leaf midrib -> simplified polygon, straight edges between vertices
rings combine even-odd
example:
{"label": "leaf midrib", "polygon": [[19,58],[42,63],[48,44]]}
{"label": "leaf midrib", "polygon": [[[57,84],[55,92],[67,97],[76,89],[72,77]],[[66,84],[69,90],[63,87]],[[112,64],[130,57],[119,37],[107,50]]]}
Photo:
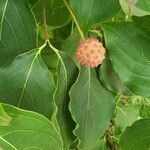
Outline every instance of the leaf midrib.
{"label": "leaf midrib", "polygon": [[6,11],[8,4],[8,0],[6,0],[6,2],[4,6],[4,10],[2,16],[0,24],[0,40],[1,42],[2,35],[2,31],[4,19]]}
{"label": "leaf midrib", "polygon": [[[87,120],[88,117],[89,109],[90,104],[89,106],[90,102],[90,95],[91,85],[90,81],[91,79],[90,68],[86,68],[88,69],[88,79],[85,84],[82,90],[84,90],[87,85],[88,87],[88,91],[87,106],[84,108],[86,109],[85,118],[84,131],[83,140],[82,144],[83,143],[82,145],[85,146],[81,148],[85,148],[89,146],[87,145],[83,144],[87,142],[85,142],[86,140],[86,136],[87,122],[88,118]],[[74,129],[77,130],[78,130],[78,128]],[[86,73],[86,69],[85,72],[83,73]]]}
{"label": "leaf midrib", "polygon": [[29,78],[32,71],[33,66],[38,56],[38,53],[36,53],[35,57],[34,57],[32,62],[29,68],[25,82],[23,86],[23,90],[22,90],[20,98],[17,106],[19,107],[23,98],[25,91]]}
{"label": "leaf midrib", "polygon": [[25,91],[29,78],[32,71],[33,66],[37,58],[41,51],[46,45],[46,43],[44,43],[40,48],[39,46],[37,53],[36,51],[35,57],[34,57],[32,62],[29,68],[26,79],[23,86],[23,90],[22,90],[20,98],[17,106],[19,107],[23,98]]}
{"label": "leaf midrib", "polygon": [[0,136],[0,139],[6,143],[10,146],[15,150],[18,150],[15,146],[10,143]]}

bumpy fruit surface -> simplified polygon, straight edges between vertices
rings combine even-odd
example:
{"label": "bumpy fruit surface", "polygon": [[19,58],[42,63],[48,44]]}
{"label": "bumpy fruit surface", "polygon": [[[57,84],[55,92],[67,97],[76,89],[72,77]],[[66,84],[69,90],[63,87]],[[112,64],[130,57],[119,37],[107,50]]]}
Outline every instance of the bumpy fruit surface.
{"label": "bumpy fruit surface", "polygon": [[101,65],[105,57],[105,49],[102,44],[102,43],[97,40],[97,39],[90,38],[88,39],[84,40],[86,41],[81,42],[77,50],[76,55],[77,59],[81,65],[85,65],[84,66],[93,68],[98,66],[100,63]]}

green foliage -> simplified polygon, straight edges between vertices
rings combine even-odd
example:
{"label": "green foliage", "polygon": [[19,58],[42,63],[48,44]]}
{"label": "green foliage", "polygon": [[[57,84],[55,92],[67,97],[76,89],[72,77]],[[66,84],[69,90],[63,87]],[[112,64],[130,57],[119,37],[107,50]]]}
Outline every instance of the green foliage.
{"label": "green foliage", "polygon": [[123,133],[124,131],[126,128],[126,127],[133,125],[131,124],[133,123],[140,118],[140,113],[138,107],[132,105],[129,105],[125,106],[121,106],[123,107],[117,106],[116,111],[116,117],[115,119],[116,123],[116,127],[119,128]]}
{"label": "green foliage", "polygon": [[108,56],[107,57],[104,61],[99,70],[99,76],[101,81],[107,89],[108,89],[114,93],[120,95],[120,94],[127,95],[132,95],[132,92],[124,85],[123,84],[121,80],[118,76],[118,75],[115,71]]}
{"label": "green foliage", "polygon": [[24,0],[25,1],[12,0],[14,1],[5,0],[1,0],[0,3],[0,66],[2,66],[9,62],[10,61],[15,57],[34,48],[36,48],[36,44],[37,34],[36,30],[37,30],[36,22],[32,13],[29,7],[27,2]]}
{"label": "green foliage", "polygon": [[[150,29],[150,4],[149,0],[1,0],[0,3],[0,149],[5,150],[39,149],[46,150],[112,150],[145,150],[149,149],[150,133],[149,127],[150,121]],[[97,67],[92,69],[81,66],[76,58],[76,51],[80,42],[87,38],[95,38],[102,42],[106,50],[106,57],[102,64]]]}
{"label": "green foliage", "polygon": [[149,56],[150,39],[146,34],[142,34],[146,31],[141,30],[140,26],[138,26],[132,22],[124,22],[126,23],[123,22],[119,23],[110,23],[104,24],[102,25],[104,30],[106,42],[106,45],[108,49],[110,56],[111,59],[114,66],[115,71],[117,72],[124,83],[128,87],[136,94],[141,95],[146,97],[150,97],[150,67],[150,58],[149,60],[150,54]]}
{"label": "green foliage", "polygon": [[37,19],[38,23],[39,23],[43,24],[43,20],[44,18],[42,16],[44,12],[43,11],[43,7],[45,6],[46,11],[45,9],[47,16],[46,14],[47,24],[50,26],[54,28],[62,27],[63,26],[69,22],[70,21],[70,17],[69,13],[62,0],[38,0],[32,7],[34,13]]}
{"label": "green foliage", "polygon": [[96,142],[98,142],[99,138],[103,135],[107,128],[111,117],[114,110],[114,96],[109,92],[104,89],[101,84],[97,79],[94,73],[91,74],[91,73],[90,69],[81,68],[79,76],[76,82],[73,86],[70,92],[71,101],[70,104],[70,110],[72,115],[74,119],[77,124],[76,128],[74,131],[75,135],[79,138],[80,142],[79,148],[84,150],[91,149],[95,146]]}
{"label": "green foliage", "polygon": [[118,0],[85,0],[70,0],[70,3],[72,7],[75,12],[75,14],[79,22],[79,23],[84,31],[86,31],[93,25],[97,23],[105,21],[112,17],[118,12],[119,8],[119,4]]}
{"label": "green foliage", "polygon": [[58,52],[60,53],[57,53],[59,60],[57,75],[58,79],[57,80],[57,84],[56,89],[54,95],[54,100],[56,103],[58,110],[56,117],[57,119],[61,134],[64,141],[64,147],[68,149],[69,149],[70,146],[74,139],[74,135],[72,133],[73,127],[74,129],[73,124],[74,124],[70,115],[70,113],[68,107],[67,107],[69,103],[69,96],[68,94],[70,87],[73,83],[76,78],[76,73],[77,69],[72,59],[62,52]]}
{"label": "green foliage", "polygon": [[11,106],[9,105],[4,104],[2,105],[4,110],[12,119],[8,125],[4,127],[0,127],[0,148],[2,149],[6,149],[8,148],[13,150],[20,149],[47,149],[47,147],[51,147],[52,149],[61,150],[62,146],[62,140],[59,134],[56,130],[52,123],[47,119],[41,115],[38,114],[34,112],[25,111]]}
{"label": "green foliage", "polygon": [[9,125],[11,121],[11,117],[5,112],[1,104],[0,107],[0,126],[9,126]]}
{"label": "green foliage", "polygon": [[119,0],[120,2],[120,4],[124,12],[127,14],[135,16],[141,16],[150,15],[150,1],[148,0]]}
{"label": "green foliage", "polygon": [[150,123],[150,119],[142,119],[138,121],[137,121],[131,126],[126,129],[124,133],[121,137],[120,142],[120,148],[124,150],[145,150],[149,149],[149,145],[150,137],[149,135],[150,131],[149,125]]}
{"label": "green foliage", "polygon": [[49,118],[50,118],[53,111],[53,94],[55,87],[55,85],[53,79],[45,65],[39,54],[40,48],[39,49],[29,52],[17,57],[9,66],[2,67],[0,70],[0,82],[1,84],[0,89],[1,93],[0,95],[0,99],[2,99],[2,102],[8,103],[22,108],[32,110],[43,114]]}

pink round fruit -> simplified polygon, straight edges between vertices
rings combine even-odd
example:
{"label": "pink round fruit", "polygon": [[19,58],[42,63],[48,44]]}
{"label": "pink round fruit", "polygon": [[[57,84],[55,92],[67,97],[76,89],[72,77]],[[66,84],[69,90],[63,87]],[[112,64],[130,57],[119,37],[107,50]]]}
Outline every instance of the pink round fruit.
{"label": "pink round fruit", "polygon": [[93,68],[98,66],[100,63],[101,65],[105,57],[105,53],[106,51],[101,42],[100,43],[97,39],[91,38],[87,39],[85,41],[81,42],[77,50],[76,55],[77,59],[81,65],[85,65],[84,66]]}

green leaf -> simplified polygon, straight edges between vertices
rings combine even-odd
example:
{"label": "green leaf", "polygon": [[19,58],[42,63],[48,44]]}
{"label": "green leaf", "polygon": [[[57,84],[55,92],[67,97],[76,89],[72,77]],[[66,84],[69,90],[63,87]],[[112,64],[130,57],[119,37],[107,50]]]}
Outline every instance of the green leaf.
{"label": "green leaf", "polygon": [[150,15],[150,1],[148,0],[143,0],[145,1],[141,0],[138,0],[136,6],[137,7],[143,9],[145,11],[149,12]]}
{"label": "green leaf", "polygon": [[118,11],[120,6],[119,5],[119,1],[117,0],[70,0],[70,4],[72,7],[74,11],[78,21],[83,30],[86,31],[93,25],[100,22],[106,21],[110,18],[114,16]]}
{"label": "green leaf", "polygon": [[76,64],[77,64],[75,53],[77,48],[79,45],[81,39],[79,34],[77,30],[75,29],[73,33],[74,34],[72,34],[62,43],[62,47],[63,51],[64,51],[73,59]]}
{"label": "green leaf", "polygon": [[41,46],[40,48],[21,55],[16,58],[10,65],[3,67],[0,70],[0,96],[1,102],[3,102],[11,104],[24,109],[31,110],[38,112],[50,118],[53,112],[53,94],[55,87],[53,79],[50,74],[46,66],[41,58],[40,53],[40,52],[42,48]]}
{"label": "green leaf", "polygon": [[56,85],[57,80],[57,72],[58,62],[58,58],[56,54],[53,50],[49,50],[51,49],[47,46],[48,47],[45,47],[42,51],[41,55],[42,59],[46,65],[50,72],[53,77],[54,80]]}
{"label": "green leaf", "polygon": [[36,48],[36,40],[37,36],[36,29],[37,28],[35,20],[33,15],[28,5],[27,0],[19,0],[21,1],[15,0],[1,0],[0,3],[0,67],[4,65],[6,63],[10,61],[15,57],[34,48]]}
{"label": "green leaf", "polygon": [[104,86],[111,91],[116,94],[121,95],[119,94],[128,95],[126,96],[132,95],[132,92],[125,86],[123,84],[121,80],[118,75],[113,68],[112,63],[111,63],[109,58],[107,57],[109,56],[107,56],[100,68],[99,71],[99,73],[100,79]]}
{"label": "green leaf", "polygon": [[112,117],[112,113],[114,110],[114,96],[103,88],[99,81],[96,79],[95,75],[93,76],[89,69],[85,68],[81,68],[80,73],[78,79],[71,89],[70,94],[71,99],[70,104],[70,110],[73,117],[73,118],[77,124],[76,128],[74,131],[75,135],[79,138],[80,142],[79,148],[85,150],[94,148],[95,144],[97,143],[104,133],[108,126],[110,118]]}
{"label": "green leaf", "polygon": [[150,23],[150,16],[145,16],[143,17],[133,17],[133,20],[137,27],[138,25],[139,29],[140,27],[142,31],[145,35],[149,36],[150,32],[150,27],[149,29]]}
{"label": "green leaf", "polygon": [[119,0],[120,2],[120,4],[124,12],[129,15],[137,16],[141,16],[150,15],[150,1],[148,0]]}
{"label": "green leaf", "polygon": [[56,69],[58,65],[58,58],[54,51],[50,51],[49,48],[50,47],[46,47],[42,52],[41,56],[42,55],[43,62],[44,61],[48,68],[48,69],[52,71]]}
{"label": "green leaf", "polygon": [[60,136],[50,121],[41,115],[38,114],[34,112],[25,111],[14,107],[9,105],[4,104],[2,105],[5,111],[12,119],[10,126],[5,126],[7,127],[0,128],[0,148],[3,149],[15,150],[20,149],[47,149],[62,150],[63,145],[62,144],[62,140]]}
{"label": "green leaf", "polygon": [[43,24],[44,19],[43,16],[43,5],[45,5],[46,14],[47,24],[47,25],[51,26],[55,28],[61,27],[67,24],[68,22],[69,24],[70,19],[70,15],[62,0],[48,0],[42,1],[44,0],[38,0],[37,3],[34,4],[32,8],[35,15],[39,23]]}
{"label": "green leaf", "polygon": [[97,143],[93,146],[92,150],[111,150],[111,148],[110,148],[108,143],[107,142],[106,138],[105,137],[100,139],[99,139]]}
{"label": "green leaf", "polygon": [[126,106],[117,106],[116,109],[116,116],[115,121],[116,119],[115,123],[116,121],[116,126],[121,129],[122,132],[125,132],[123,131],[127,128],[126,127],[130,126],[141,117],[140,116],[139,108],[133,105],[128,105]]}
{"label": "green leaf", "polygon": [[150,39],[148,35],[148,33],[144,35],[145,31],[138,26],[133,23],[114,23],[104,24],[102,25],[104,32],[105,36],[106,46],[115,70],[125,85],[129,88],[136,94],[148,97],[150,96],[150,50],[149,52],[150,46]]}
{"label": "green leaf", "polygon": [[38,0],[28,0],[31,5],[35,4]]}
{"label": "green leaf", "polygon": [[1,104],[0,105],[0,126],[8,126],[9,125],[11,121],[11,117],[5,112]]}
{"label": "green leaf", "polygon": [[57,79],[57,85],[54,97],[54,99],[58,108],[58,112],[57,112],[56,116],[60,130],[64,143],[64,148],[69,149],[70,146],[74,139],[74,135],[73,135],[72,131],[74,128],[74,123],[71,117],[68,107],[69,99],[69,95],[68,93],[71,86],[74,82],[76,78],[77,70],[77,68],[74,63],[72,59],[64,53],[60,51],[57,53],[59,60],[58,70]]}
{"label": "green leaf", "polygon": [[121,150],[148,150],[150,147],[149,143],[150,139],[150,119],[142,119],[140,120],[135,122],[132,126],[127,128],[121,137],[120,142],[120,146]]}
{"label": "green leaf", "polygon": [[16,150],[16,148],[12,145],[0,137],[0,149],[3,150]]}

